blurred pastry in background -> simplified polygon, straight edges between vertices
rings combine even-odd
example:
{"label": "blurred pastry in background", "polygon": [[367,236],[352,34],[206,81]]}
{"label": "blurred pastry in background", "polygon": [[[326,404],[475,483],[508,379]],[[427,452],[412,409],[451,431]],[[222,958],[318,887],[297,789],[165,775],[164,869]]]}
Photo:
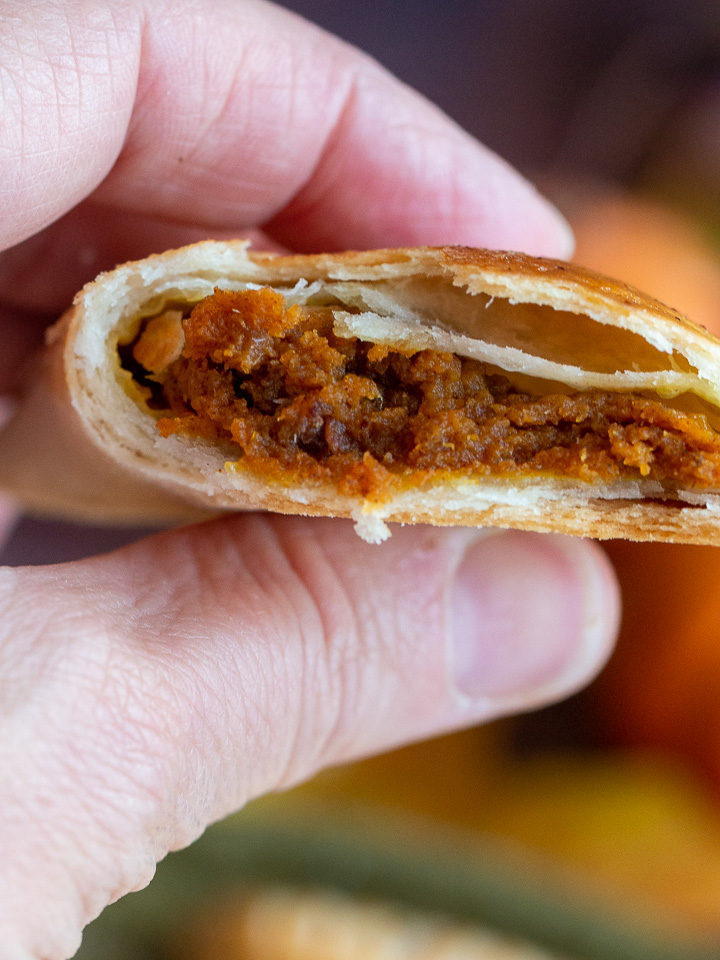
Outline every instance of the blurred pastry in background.
{"label": "blurred pastry in background", "polygon": [[453,920],[421,914],[389,903],[361,901],[334,891],[275,887],[240,893],[232,900],[202,917],[178,954],[178,960],[553,960],[550,954],[538,948],[475,926],[463,925]]}

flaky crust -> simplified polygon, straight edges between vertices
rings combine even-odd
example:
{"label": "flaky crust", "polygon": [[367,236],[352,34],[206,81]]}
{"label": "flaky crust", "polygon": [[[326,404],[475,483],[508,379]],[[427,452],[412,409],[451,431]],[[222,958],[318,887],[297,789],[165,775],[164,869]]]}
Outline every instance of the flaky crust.
{"label": "flaky crust", "polygon": [[382,505],[341,495],[329,484],[272,483],[227,465],[237,457],[232,450],[219,450],[206,441],[176,434],[165,439],[123,385],[117,356],[117,338],[131,336],[140,319],[179,299],[198,300],[216,285],[269,285],[295,291],[317,281],[351,309],[337,312],[337,328],[380,342],[453,350],[491,362],[518,377],[541,378],[575,388],[642,389],[682,399],[720,424],[720,342],[675,311],[629,287],[570,264],[512,253],[445,247],[280,257],[249,253],[245,242],[206,242],[122,266],[85,286],[62,321],[52,330],[32,388],[0,441],[0,482],[36,510],[87,520],[133,523],[177,523],[227,509],[263,509],[296,514],[354,517],[364,538],[377,542],[386,536],[384,522],[485,525],[583,535],[703,543],[720,542],[720,495],[690,495],[688,500],[660,500],[654,486],[628,483],[610,488],[544,477],[530,480],[446,480],[406,489]]}

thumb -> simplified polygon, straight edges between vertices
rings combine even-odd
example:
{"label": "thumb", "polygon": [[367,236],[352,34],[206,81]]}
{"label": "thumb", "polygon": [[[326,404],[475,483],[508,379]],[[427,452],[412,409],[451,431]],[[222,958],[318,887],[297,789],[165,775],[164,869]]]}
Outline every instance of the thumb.
{"label": "thumb", "polygon": [[196,838],[206,825],[262,792],[289,785],[326,765],[541,703],[570,692],[588,679],[607,655],[617,623],[618,598],[609,566],[598,548],[582,540],[509,532],[404,528],[379,549],[358,541],[349,522],[261,516],[238,516],[160,535],[107,556],[64,566],[5,571],[0,583],[0,751],[2,760],[0,840],[0,927],[18,944],[12,957],[66,958],[77,948],[81,928],[111,900],[148,882],[158,858]]}

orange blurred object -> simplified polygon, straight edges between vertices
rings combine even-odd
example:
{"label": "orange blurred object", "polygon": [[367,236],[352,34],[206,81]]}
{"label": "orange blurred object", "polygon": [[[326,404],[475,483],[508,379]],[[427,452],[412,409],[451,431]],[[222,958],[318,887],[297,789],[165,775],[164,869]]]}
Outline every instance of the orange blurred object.
{"label": "orange blurred object", "polygon": [[[614,742],[668,750],[689,760],[720,788],[720,548],[616,542],[607,547],[622,583],[624,615],[619,648],[593,692],[603,727]],[[720,335],[720,255],[701,228],[682,213],[651,200],[619,196],[589,198],[570,213],[577,240],[576,261],[627,281],[675,307]]]}
{"label": "orange blurred object", "polygon": [[627,195],[612,195],[588,199],[577,204],[570,216],[576,239],[575,261],[603,273],[624,280],[682,312],[720,336],[720,254],[702,228],[681,212],[657,202]]}
{"label": "orange blurred object", "polygon": [[593,691],[601,729],[608,734],[611,742],[657,748],[679,755],[697,767],[720,791],[720,549],[711,547],[613,542],[607,548],[622,585],[624,608],[622,631],[617,651]]}

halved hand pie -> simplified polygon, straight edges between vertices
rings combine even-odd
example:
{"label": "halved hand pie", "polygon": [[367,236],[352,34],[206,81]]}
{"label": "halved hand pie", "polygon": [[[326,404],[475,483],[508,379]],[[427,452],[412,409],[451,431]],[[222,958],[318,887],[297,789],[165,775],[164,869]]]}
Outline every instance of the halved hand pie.
{"label": "halved hand pie", "polygon": [[55,330],[43,373],[0,442],[0,480],[36,507],[97,519],[175,521],[215,509],[260,508],[289,513],[355,517],[360,534],[374,542],[387,536],[386,521],[509,526],[604,537],[714,542],[720,533],[720,342],[670,309],[623,285],[561,262],[466,248],[421,248],[310,256],[250,255],[242,242],[208,242],[120,267],[86,286]]}

